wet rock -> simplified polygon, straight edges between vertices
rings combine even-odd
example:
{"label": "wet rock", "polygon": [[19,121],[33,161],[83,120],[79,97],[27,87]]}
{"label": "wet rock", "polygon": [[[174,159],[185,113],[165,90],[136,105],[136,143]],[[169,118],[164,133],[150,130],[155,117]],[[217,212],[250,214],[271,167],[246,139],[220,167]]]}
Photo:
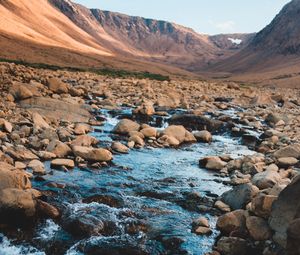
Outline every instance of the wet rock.
{"label": "wet rock", "polygon": [[71,169],[75,167],[75,164],[73,160],[69,159],[55,159],[51,161],[51,167],[56,169],[58,168],[65,167],[69,169]]}
{"label": "wet rock", "polygon": [[36,208],[39,213],[47,217],[54,219],[59,217],[60,215],[60,214],[57,208],[51,205],[50,204],[38,199],[37,202],[37,208]]}
{"label": "wet rock", "polygon": [[230,206],[221,201],[217,201],[214,206],[221,211],[227,213],[225,212],[230,212],[231,210]]}
{"label": "wet rock", "polygon": [[285,188],[280,194],[277,201],[273,203],[272,211],[270,216],[269,223],[270,227],[275,231],[274,240],[278,243],[283,247],[286,247],[287,243],[287,230],[292,221],[297,218],[300,214],[300,202],[299,198],[300,190],[300,175],[294,179],[292,183]]}
{"label": "wet rock", "polygon": [[154,138],[157,136],[157,130],[155,128],[151,127],[147,127],[147,128],[140,129],[142,130],[140,132],[145,136],[143,137],[149,138],[155,137]]}
{"label": "wet rock", "polygon": [[112,149],[113,150],[120,153],[127,154],[129,152],[129,148],[121,143],[119,142],[113,142],[111,147]]}
{"label": "wet rock", "polygon": [[161,144],[166,147],[168,146],[175,147],[180,145],[180,143],[175,137],[166,135],[164,135],[160,137],[157,141]]}
{"label": "wet rock", "polygon": [[227,235],[234,231],[243,232],[244,232],[246,228],[246,211],[244,210],[235,210],[237,211],[230,212],[223,215],[218,218],[217,223],[217,228],[223,233]]}
{"label": "wet rock", "polygon": [[111,161],[113,158],[112,153],[109,151],[105,149],[99,148],[100,149],[86,147],[80,146],[73,146],[72,148],[75,156],[83,158],[85,160],[92,162],[104,162]]}
{"label": "wet rock", "polygon": [[273,203],[277,200],[277,196],[267,195],[263,194],[259,194],[252,200],[251,205],[251,211],[256,215],[267,219],[270,216]]}
{"label": "wet rock", "polygon": [[155,112],[155,108],[154,110],[153,103],[151,102],[146,102],[144,103],[135,110],[135,111],[133,112],[138,114],[150,116],[154,114]]}
{"label": "wet rock", "polygon": [[2,223],[20,224],[24,218],[30,218],[34,216],[36,211],[36,205],[31,192],[18,189],[10,188],[0,189],[0,215],[1,215],[0,219]]}
{"label": "wet rock", "polygon": [[219,157],[215,156],[210,156],[212,157],[206,157],[199,160],[199,163],[200,167],[203,167],[209,170],[213,170],[218,171],[222,170],[227,164],[226,162],[221,160]]}
{"label": "wet rock", "polygon": [[179,141],[180,145],[181,143],[185,143],[196,142],[196,138],[193,135],[193,134],[188,131],[182,126],[170,125],[172,126],[167,127],[162,133],[162,135],[166,135],[170,137],[174,137],[175,139]]}
{"label": "wet rock", "polygon": [[134,142],[135,146],[138,146],[143,147],[145,144],[144,140],[139,136],[137,135],[132,135],[134,136],[130,136],[128,140],[128,142]]}
{"label": "wet rock", "polygon": [[47,80],[47,85],[49,89],[50,90],[55,93],[60,94],[64,94],[68,93],[69,90],[68,85],[63,82],[57,78],[51,78]]}
{"label": "wet rock", "polygon": [[123,119],[114,127],[113,132],[118,134],[127,135],[132,131],[139,131],[140,127],[141,126],[137,123],[131,120],[127,119]]}
{"label": "wet rock", "polygon": [[193,130],[207,130],[210,132],[214,132],[219,131],[224,127],[224,123],[221,121],[210,119],[204,116],[195,115],[191,114],[184,114],[180,115],[173,115],[169,121],[170,125],[182,125],[186,128]]}
{"label": "wet rock", "polygon": [[202,131],[201,131],[194,133],[194,135],[198,142],[211,143],[212,141],[212,136],[210,132],[208,131],[204,131],[206,130]]}
{"label": "wet rock", "polygon": [[245,208],[245,207],[259,191],[259,190],[256,186],[249,184],[243,184],[237,186],[226,192],[221,196],[221,200],[226,204],[230,206],[233,210],[241,209]]}
{"label": "wet rock", "polygon": [[212,234],[212,230],[208,227],[204,227],[200,226],[196,228],[194,232],[198,235],[208,235]]}
{"label": "wet rock", "polygon": [[243,239],[235,237],[223,237],[218,241],[217,246],[217,250],[223,255],[246,255],[247,253],[247,242]]}
{"label": "wet rock", "polygon": [[83,200],[84,203],[90,203],[95,202],[97,203],[109,205],[111,207],[119,208],[124,207],[124,202],[123,198],[119,195],[115,194],[97,194],[84,199]]}
{"label": "wet rock", "polygon": [[267,240],[271,238],[272,234],[270,227],[268,225],[267,221],[261,218],[255,216],[251,216],[246,218],[246,225],[250,235],[255,241],[262,241]]}

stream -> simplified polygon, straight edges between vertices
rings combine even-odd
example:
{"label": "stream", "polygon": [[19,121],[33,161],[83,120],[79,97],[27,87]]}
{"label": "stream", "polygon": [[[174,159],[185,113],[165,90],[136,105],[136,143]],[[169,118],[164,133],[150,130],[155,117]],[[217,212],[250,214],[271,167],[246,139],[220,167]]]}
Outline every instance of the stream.
{"label": "stream", "polygon": [[[245,146],[241,145],[240,138],[231,137],[230,134],[215,135],[212,144],[197,143],[183,146],[177,149],[171,148],[152,148],[147,146],[142,149],[132,149],[127,155],[121,154],[114,155],[113,165],[96,170],[76,168],[68,172],[54,170],[50,168],[50,162],[46,162],[46,168],[50,173],[41,179],[37,178],[32,182],[34,188],[53,194],[51,203],[63,210],[63,216],[59,221],[45,220],[38,223],[33,229],[25,230],[19,230],[15,233],[8,232],[0,235],[0,255],[32,254],[36,255],[49,254],[54,255],[109,254],[136,255],[181,254],[202,255],[211,250],[219,233],[215,227],[218,213],[213,209],[213,205],[218,196],[232,187],[225,184],[228,179],[217,176],[215,172],[199,168],[198,160],[204,156],[229,154],[232,158],[254,154]],[[103,126],[96,127],[92,135],[99,139],[101,148],[107,146],[111,143],[113,137],[111,131],[118,122],[119,118],[131,114],[130,109],[123,109],[122,113],[117,113],[104,110],[100,113],[106,119]],[[208,236],[200,236],[192,233],[192,222],[201,216],[208,217],[213,233]],[[64,188],[53,187],[50,183],[60,183]],[[160,128],[167,127],[167,119],[161,123]]]}

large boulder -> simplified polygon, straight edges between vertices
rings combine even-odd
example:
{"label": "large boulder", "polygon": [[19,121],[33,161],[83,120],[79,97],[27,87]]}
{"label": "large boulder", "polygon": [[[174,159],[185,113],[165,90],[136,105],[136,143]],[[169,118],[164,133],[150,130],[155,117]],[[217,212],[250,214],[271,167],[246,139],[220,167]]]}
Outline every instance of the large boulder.
{"label": "large boulder", "polygon": [[276,171],[270,170],[266,170],[266,171],[259,173],[255,174],[252,179],[252,183],[258,187],[260,189],[272,188],[274,185],[280,183],[280,182],[282,178],[280,174]]}
{"label": "large boulder", "polygon": [[184,114],[180,115],[173,115],[169,122],[172,125],[182,125],[186,128],[193,130],[207,130],[210,132],[215,132],[220,130],[224,127],[224,123],[222,121],[210,119],[204,116],[195,115],[191,114]]}
{"label": "large boulder", "polygon": [[259,189],[255,186],[251,184],[247,183],[248,184],[242,184],[232,188],[232,189],[226,192],[221,196],[221,200],[226,204],[230,206],[233,210],[242,209],[246,208],[245,207],[259,191]]}
{"label": "large boulder", "polygon": [[186,130],[183,126],[172,125],[168,127],[162,132],[162,136],[166,135],[166,136],[170,137],[174,137],[180,144],[185,143],[195,142],[197,141],[193,134]]}
{"label": "large boulder", "polygon": [[109,151],[105,149],[101,148],[92,148],[80,146],[74,146],[72,147],[74,155],[82,158],[85,160],[92,162],[107,162],[112,160],[113,158],[112,153]]}
{"label": "large boulder", "polygon": [[47,85],[49,89],[50,90],[55,93],[60,94],[68,93],[69,89],[68,85],[60,80],[61,79],[55,78],[49,78],[47,81]]}
{"label": "large boulder", "polygon": [[277,200],[273,204],[273,205],[269,221],[270,226],[275,233],[274,240],[278,242],[281,246],[286,247],[287,243],[287,232],[290,225],[295,219],[300,218],[300,198],[299,200],[300,192],[300,176],[297,176],[280,194]]}
{"label": "large boulder", "polygon": [[118,134],[127,135],[131,132],[134,131],[139,131],[140,127],[141,126],[137,123],[131,120],[127,119],[123,119],[114,127],[113,132]]}
{"label": "large boulder", "polygon": [[31,184],[29,179],[25,172],[20,170],[16,170],[4,169],[2,168],[0,171],[0,190],[6,189],[8,188],[25,189],[29,189],[31,188]]}
{"label": "large boulder", "polygon": [[300,159],[300,144],[293,144],[280,149],[275,152],[274,155],[277,158],[283,158],[292,157],[298,159]]}
{"label": "large boulder", "polygon": [[218,218],[217,223],[217,228],[223,233],[227,235],[235,231],[240,232],[244,232],[246,228],[246,211],[244,210],[235,210],[237,211],[230,212],[223,215]]}

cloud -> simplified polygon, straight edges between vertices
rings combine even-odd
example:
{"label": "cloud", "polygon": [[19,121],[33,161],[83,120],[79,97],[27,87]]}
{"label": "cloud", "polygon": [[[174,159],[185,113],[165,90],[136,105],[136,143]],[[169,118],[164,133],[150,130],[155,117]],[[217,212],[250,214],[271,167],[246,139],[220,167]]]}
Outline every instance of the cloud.
{"label": "cloud", "polygon": [[212,25],[221,32],[224,33],[230,33],[235,31],[235,27],[236,23],[234,21],[230,20],[229,21],[219,22],[210,21],[211,26]]}

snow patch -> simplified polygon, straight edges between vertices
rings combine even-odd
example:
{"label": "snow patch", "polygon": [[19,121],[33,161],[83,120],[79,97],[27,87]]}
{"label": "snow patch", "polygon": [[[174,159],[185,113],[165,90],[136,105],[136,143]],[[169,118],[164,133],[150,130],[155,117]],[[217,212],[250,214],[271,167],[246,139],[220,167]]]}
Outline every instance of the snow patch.
{"label": "snow patch", "polygon": [[227,39],[229,40],[234,44],[240,45],[242,42],[242,40],[241,39],[229,38]]}

